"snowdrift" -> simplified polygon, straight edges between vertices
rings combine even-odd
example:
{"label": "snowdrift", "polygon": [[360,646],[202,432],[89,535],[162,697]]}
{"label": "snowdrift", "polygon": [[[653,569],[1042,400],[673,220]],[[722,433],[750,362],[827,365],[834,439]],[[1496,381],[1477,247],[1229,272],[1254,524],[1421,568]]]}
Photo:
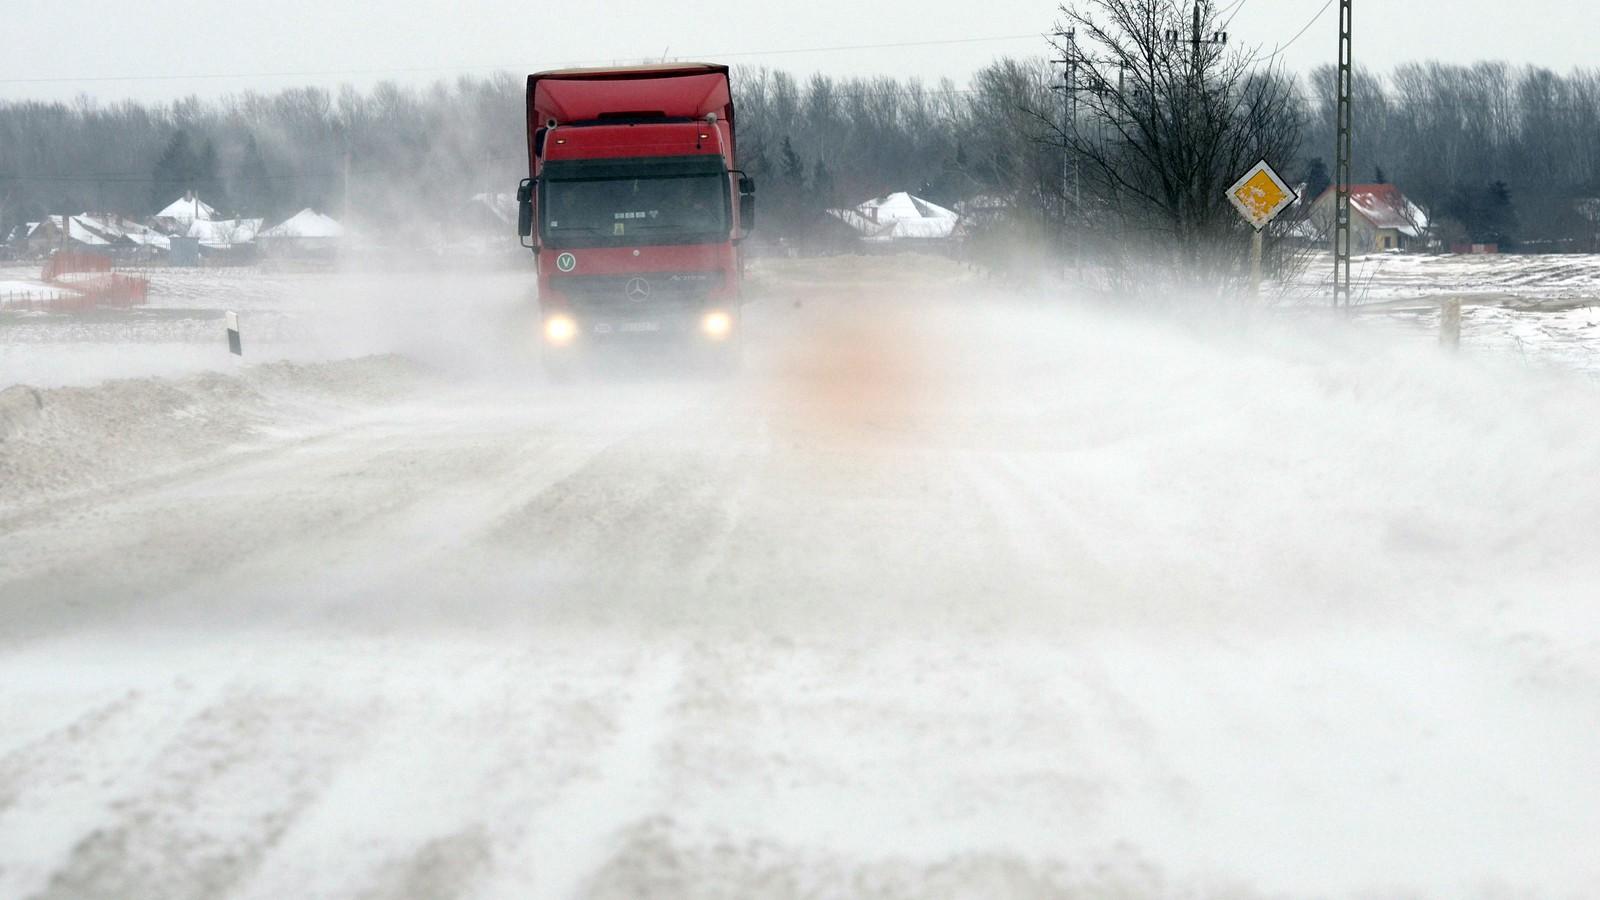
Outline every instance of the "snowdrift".
{"label": "snowdrift", "polygon": [[235,375],[213,372],[176,379],[143,378],[112,381],[91,387],[35,388],[19,384],[0,390],[0,516],[59,495],[98,488],[126,480],[158,476],[203,463],[231,450],[270,438],[286,438],[312,430],[338,412],[396,397],[415,385],[425,370],[399,357],[370,357],[353,360],[312,364],[272,363],[244,369]]}

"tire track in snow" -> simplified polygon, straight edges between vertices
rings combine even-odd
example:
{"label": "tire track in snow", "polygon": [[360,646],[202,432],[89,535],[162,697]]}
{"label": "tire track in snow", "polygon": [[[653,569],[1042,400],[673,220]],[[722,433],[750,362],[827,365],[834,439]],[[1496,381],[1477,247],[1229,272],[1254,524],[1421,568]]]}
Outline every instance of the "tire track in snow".
{"label": "tire track in snow", "polygon": [[8,750],[0,758],[0,827],[4,822],[6,813],[24,796],[46,785],[56,785],[82,778],[76,771],[82,763],[77,754],[99,740],[103,740],[133,713],[141,698],[137,691],[129,691],[121,696],[90,708],[72,717],[71,722],[40,737]]}
{"label": "tire track in snow", "polygon": [[109,803],[109,818],[82,834],[33,900],[120,900],[131,897],[206,900],[231,893],[255,868],[312,798],[349,747],[361,739],[362,728],[335,708],[307,706],[296,697],[257,690],[241,690],[204,709],[176,732],[139,776],[118,783],[121,795]]}
{"label": "tire track in snow", "polygon": [[570,784],[550,802],[541,806],[527,828],[525,842],[518,848],[504,873],[483,895],[508,898],[581,896],[589,879],[604,866],[628,827],[652,816],[667,806],[663,773],[676,716],[674,711],[685,669],[684,647],[666,640],[638,650],[622,700],[610,715],[612,737],[605,748],[586,761],[586,775]]}
{"label": "tire track in snow", "polygon": [[[521,848],[531,842],[529,815],[556,802],[570,786],[594,776],[592,761],[608,746],[638,647],[633,641],[573,641],[557,636],[467,640],[427,633],[375,641],[318,643],[307,655],[319,657],[341,696],[387,698],[368,712],[369,734],[277,844],[246,885],[233,894],[239,900],[273,900],[286,896],[353,897],[376,900],[481,896],[490,873],[521,864]],[[525,876],[519,896],[533,896],[533,880]]]}
{"label": "tire track in snow", "polygon": [[741,525],[744,501],[753,489],[770,445],[759,427],[754,438],[742,437],[749,424],[733,422],[737,412],[709,397],[663,416],[608,443],[536,491],[521,492],[484,534],[493,553],[515,557],[522,569],[536,572],[543,584],[572,602],[604,612],[620,601],[640,601],[656,614],[670,618],[682,612],[681,601],[722,589],[713,575],[729,555],[729,541]]}

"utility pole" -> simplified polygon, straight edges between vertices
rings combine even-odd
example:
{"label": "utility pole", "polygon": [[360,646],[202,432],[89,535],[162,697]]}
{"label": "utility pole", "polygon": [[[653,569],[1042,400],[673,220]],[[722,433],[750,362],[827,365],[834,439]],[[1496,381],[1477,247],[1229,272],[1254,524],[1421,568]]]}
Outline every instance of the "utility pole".
{"label": "utility pole", "polygon": [[1201,67],[1200,51],[1201,43],[1200,27],[1201,23],[1201,0],[1195,0],[1193,7],[1191,42],[1191,63],[1195,81],[1199,82]]}
{"label": "utility pole", "polygon": [[[1217,31],[1207,35],[1202,34],[1202,5],[1209,9],[1208,0],[1195,0],[1192,10],[1192,22],[1189,40],[1191,76],[1195,83],[1199,83],[1202,70],[1202,46],[1225,46],[1229,37],[1227,31]],[[1165,34],[1167,42],[1175,48],[1181,46],[1181,29],[1166,29]]]}
{"label": "utility pole", "polygon": [[1335,306],[1348,308],[1351,303],[1350,269],[1351,265],[1350,228],[1351,220],[1350,196],[1351,178],[1351,104],[1352,82],[1351,27],[1351,0],[1339,0],[1339,25],[1335,185],[1334,256],[1334,279],[1333,302]]}
{"label": "utility pole", "polygon": [[[1063,94],[1063,134],[1062,189],[1063,202],[1062,219],[1062,235],[1063,245],[1068,241],[1069,221],[1081,210],[1081,174],[1079,154],[1073,152],[1065,136],[1075,133],[1078,117],[1078,86],[1077,81],[1079,57],[1075,41],[1075,28],[1056,33],[1057,37],[1066,40],[1065,58],[1055,61],[1064,65],[1063,82],[1059,89]],[[1082,261],[1081,233],[1072,237],[1076,261],[1081,273]],[[1068,184],[1070,184],[1070,208],[1068,202]]]}

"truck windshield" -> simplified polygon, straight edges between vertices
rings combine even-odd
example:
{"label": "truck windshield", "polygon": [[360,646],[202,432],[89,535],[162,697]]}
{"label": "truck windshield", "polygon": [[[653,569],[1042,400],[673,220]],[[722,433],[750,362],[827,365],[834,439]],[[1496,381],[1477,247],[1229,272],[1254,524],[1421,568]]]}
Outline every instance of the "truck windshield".
{"label": "truck windshield", "polygon": [[602,165],[548,164],[542,180],[542,231],[545,241],[554,247],[716,242],[727,239],[730,228],[728,209],[728,177],[719,165],[714,171],[698,160],[692,167],[667,165],[629,166],[612,161]]}

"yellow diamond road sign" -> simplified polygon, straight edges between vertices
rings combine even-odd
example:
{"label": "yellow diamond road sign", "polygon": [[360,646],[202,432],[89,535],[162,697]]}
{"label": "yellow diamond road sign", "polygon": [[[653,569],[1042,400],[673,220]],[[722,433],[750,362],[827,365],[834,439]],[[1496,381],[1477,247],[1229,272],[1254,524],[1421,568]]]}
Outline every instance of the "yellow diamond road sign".
{"label": "yellow diamond road sign", "polygon": [[1227,193],[1228,199],[1240,213],[1255,229],[1260,230],[1297,199],[1297,195],[1276,173],[1266,160],[1262,160],[1230,188]]}

